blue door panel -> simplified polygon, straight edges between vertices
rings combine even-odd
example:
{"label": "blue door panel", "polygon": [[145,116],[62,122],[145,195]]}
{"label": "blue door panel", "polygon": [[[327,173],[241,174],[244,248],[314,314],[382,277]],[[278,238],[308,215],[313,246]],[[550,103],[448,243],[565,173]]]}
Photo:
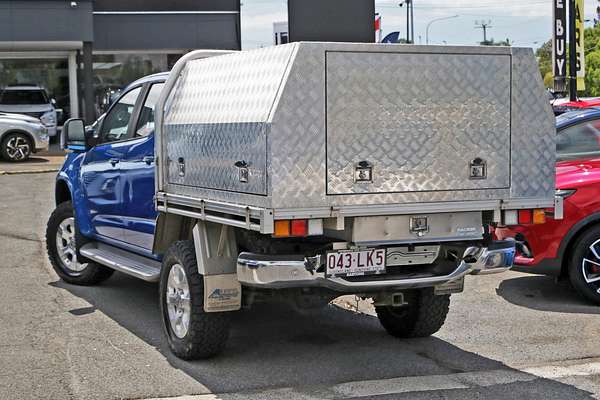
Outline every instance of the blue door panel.
{"label": "blue door panel", "polygon": [[153,160],[154,154],[154,136],[151,135],[130,141],[130,145],[121,167],[123,183],[122,205],[123,209],[123,218],[125,223],[124,240],[128,243],[148,250],[152,249],[155,223],[157,215],[154,204],[154,183],[155,169]]}
{"label": "blue door panel", "polygon": [[91,234],[106,237],[117,240],[123,240],[123,222],[121,218],[122,206],[122,183],[120,167],[120,162],[126,156],[127,147],[120,143],[110,143],[97,146],[90,150],[83,161],[80,172],[81,186],[87,214],[87,219],[91,224]]}
{"label": "blue door panel", "polygon": [[130,244],[136,246],[149,250],[152,249],[154,237],[155,219],[137,219],[133,217],[127,217],[127,224],[125,227],[125,241]]}

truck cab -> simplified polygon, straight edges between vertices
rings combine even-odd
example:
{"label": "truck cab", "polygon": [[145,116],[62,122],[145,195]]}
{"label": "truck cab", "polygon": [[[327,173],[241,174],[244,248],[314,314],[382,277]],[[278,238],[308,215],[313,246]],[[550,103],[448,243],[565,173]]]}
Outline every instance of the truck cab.
{"label": "truck cab", "polygon": [[[84,133],[89,137],[78,146],[69,146],[71,151],[57,177],[56,188],[56,202],[59,207],[68,202],[72,205],[78,229],[82,238],[112,245],[145,256],[156,258],[152,251],[153,236],[157,214],[153,203],[154,189],[154,108],[168,74],[164,73],[142,78],[129,85],[103,116]],[[77,264],[77,251],[67,245],[61,257],[68,261],[66,265]]]}

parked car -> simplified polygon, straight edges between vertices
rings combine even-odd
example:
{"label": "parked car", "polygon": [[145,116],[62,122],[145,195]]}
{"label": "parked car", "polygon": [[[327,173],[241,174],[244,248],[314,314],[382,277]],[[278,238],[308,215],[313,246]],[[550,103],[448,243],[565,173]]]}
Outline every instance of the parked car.
{"label": "parked car", "polygon": [[57,129],[57,113],[54,105],[55,101],[49,97],[45,89],[37,85],[22,84],[20,85],[13,85],[4,87],[0,92],[0,112],[13,113],[17,113],[31,116],[39,119],[47,129],[49,137],[56,137]]}
{"label": "parked car", "polygon": [[592,108],[563,114],[556,119],[557,135],[556,194],[564,199],[564,220],[556,221],[550,214],[546,216],[546,223],[537,225],[531,224],[531,216],[525,213],[519,216],[521,225],[496,228],[496,236],[501,239],[514,238],[517,242],[517,255],[513,269],[525,272],[568,278],[576,289],[589,300],[600,304],[600,109]]}
{"label": "parked car", "polygon": [[558,116],[567,112],[580,110],[583,109],[595,107],[600,107],[600,97],[594,98],[580,98],[575,101],[570,101],[569,98],[557,98],[551,100],[551,104],[553,108],[554,114]]}
{"label": "parked car", "polygon": [[[415,53],[400,46],[304,42],[226,55],[212,50],[218,56],[205,61],[206,51],[192,52],[179,59],[171,73],[144,78],[127,87],[94,129],[86,131],[82,119],[67,120],[63,130],[64,143],[71,150],[56,181],[56,207],[48,221],[46,237],[49,258],[57,274],[66,282],[82,285],[96,284],[116,270],[159,285],[161,319],[171,351],[183,359],[205,358],[222,352],[228,336],[231,313],[259,301],[283,301],[301,309],[322,307],[341,294],[372,298],[382,327],[398,338],[431,336],[443,326],[452,296],[463,291],[465,276],[501,272],[511,268],[515,241],[494,241],[487,227],[504,212],[539,211],[554,204],[554,172],[544,166],[554,161],[554,118],[542,96],[543,87],[532,52],[503,47],[492,55],[486,50],[447,47]],[[406,79],[386,80],[387,72],[402,64],[411,75]],[[439,76],[452,70],[452,80],[419,80],[420,75]],[[457,107],[448,106],[447,98],[458,96]],[[512,97],[509,93],[532,93],[531,98]],[[404,107],[409,91],[415,107]],[[477,75],[470,72],[472,65],[479,67]],[[375,90],[383,81],[386,90]],[[532,169],[532,158],[540,167]],[[478,102],[466,101],[476,95]]]}
{"label": "parked car", "polygon": [[12,162],[24,161],[33,153],[47,149],[49,144],[49,138],[47,128],[36,118],[25,115],[4,113],[0,113],[0,155],[2,159]]}

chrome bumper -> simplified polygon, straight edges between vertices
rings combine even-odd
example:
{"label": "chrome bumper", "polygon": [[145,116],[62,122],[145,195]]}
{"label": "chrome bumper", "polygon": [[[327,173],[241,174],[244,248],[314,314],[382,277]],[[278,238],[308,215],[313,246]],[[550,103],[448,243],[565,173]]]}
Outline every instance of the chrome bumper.
{"label": "chrome bumper", "polygon": [[325,277],[324,272],[315,272],[312,267],[318,267],[321,263],[321,256],[310,257],[294,256],[273,256],[248,253],[240,253],[237,262],[237,273],[240,283],[247,286],[277,289],[299,287],[323,287],[342,292],[350,292],[389,289],[406,289],[438,286],[454,282],[469,274],[487,274],[503,272],[511,268],[515,253],[514,243],[509,241],[500,241],[492,243],[488,248],[472,247],[467,248],[462,259],[455,270],[448,275],[418,278],[379,280],[368,280],[368,276],[362,281],[349,281],[339,277]]}

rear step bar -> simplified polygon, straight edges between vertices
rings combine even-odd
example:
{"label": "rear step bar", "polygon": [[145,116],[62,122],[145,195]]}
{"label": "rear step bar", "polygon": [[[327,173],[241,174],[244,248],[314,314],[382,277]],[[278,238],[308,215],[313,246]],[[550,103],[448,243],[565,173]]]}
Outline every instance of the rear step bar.
{"label": "rear step bar", "polygon": [[161,263],[157,261],[122,250],[116,247],[96,242],[83,245],[80,250],[81,255],[103,265],[124,273],[149,282],[157,282],[160,278]]}

